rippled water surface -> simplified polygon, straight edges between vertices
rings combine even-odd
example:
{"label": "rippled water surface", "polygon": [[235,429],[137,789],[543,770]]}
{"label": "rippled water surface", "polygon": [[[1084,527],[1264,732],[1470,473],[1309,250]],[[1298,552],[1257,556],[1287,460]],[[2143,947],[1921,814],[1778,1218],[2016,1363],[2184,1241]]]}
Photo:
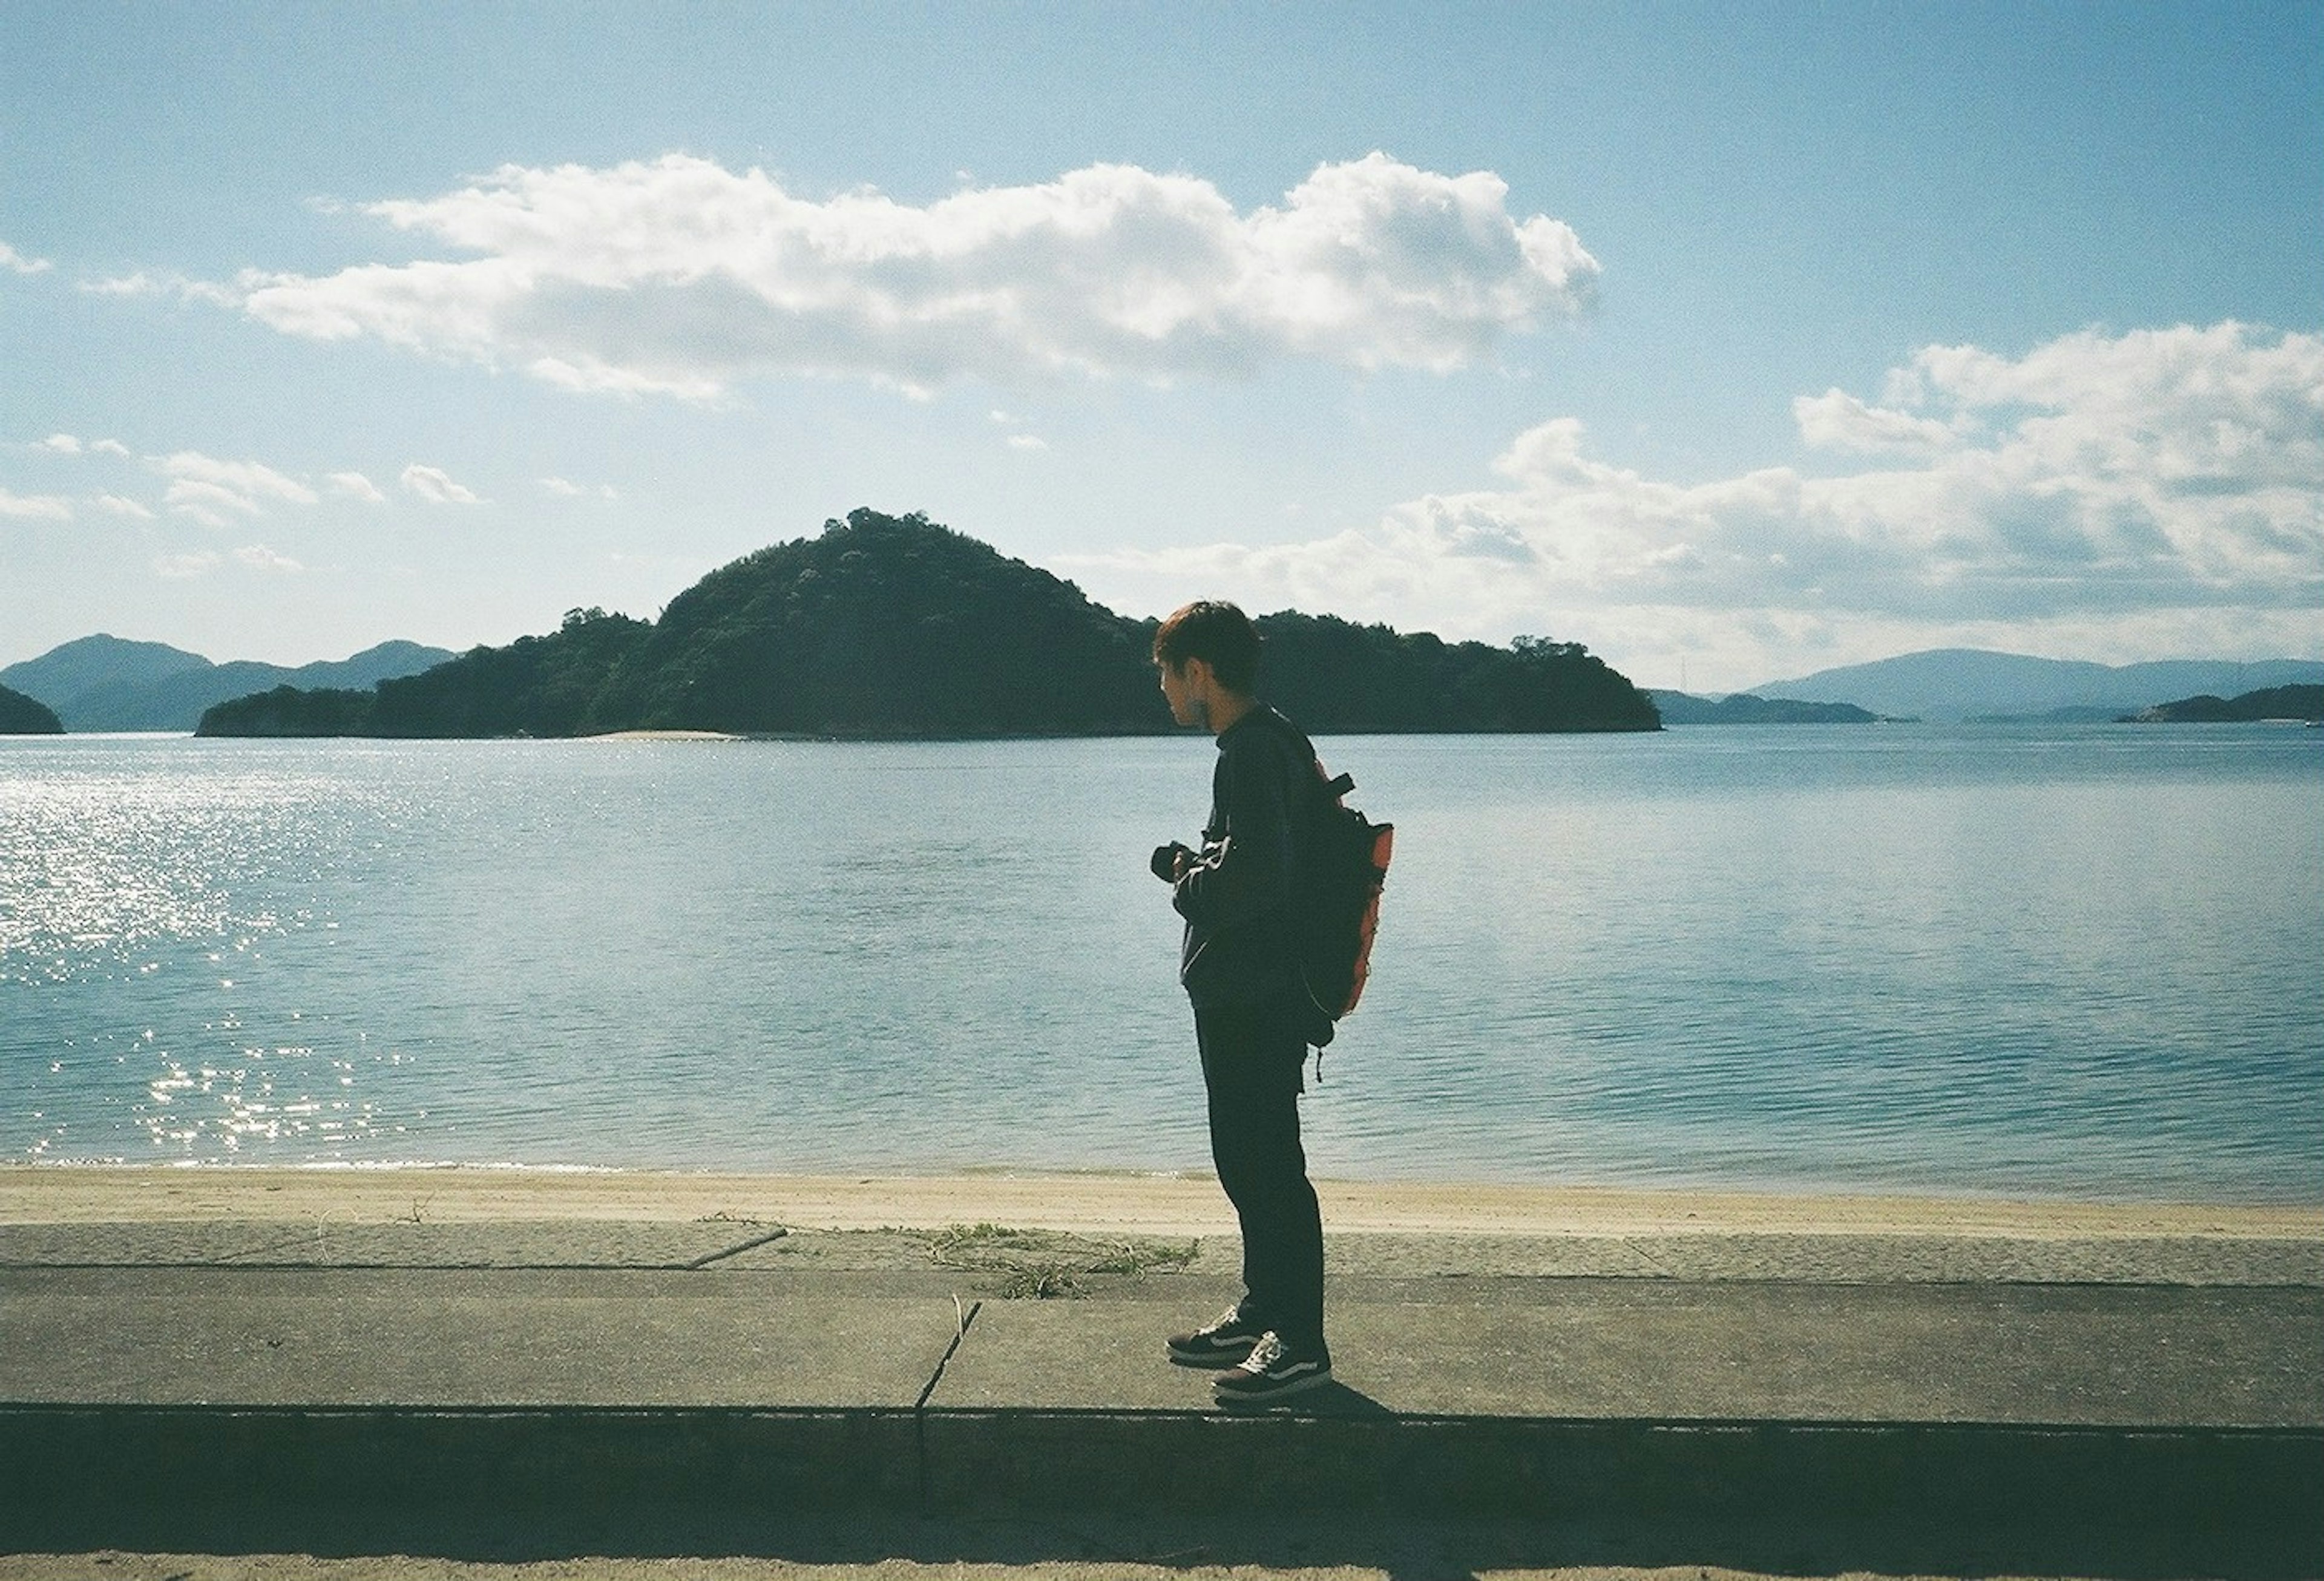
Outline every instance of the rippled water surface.
{"label": "rippled water surface", "polygon": [[[639,742],[278,743],[92,737],[0,743],[0,1157],[42,1160],[440,1162],[887,1172],[1006,1165],[1178,1170],[1206,1163],[1190,1028],[1173,979],[1176,927],[1145,853],[1200,823],[1213,753],[1205,740],[932,745]],[[1399,838],[1373,984],[1306,1103],[1313,1164],[1323,1175],[2324,1200],[2324,739],[2285,728],[1759,728],[1609,738],[1373,738],[1323,743]]]}

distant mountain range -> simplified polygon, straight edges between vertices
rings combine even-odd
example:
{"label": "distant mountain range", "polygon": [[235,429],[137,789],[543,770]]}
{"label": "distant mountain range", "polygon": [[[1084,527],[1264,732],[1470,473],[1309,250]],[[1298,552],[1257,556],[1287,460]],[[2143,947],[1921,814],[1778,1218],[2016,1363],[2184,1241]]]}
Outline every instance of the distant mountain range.
{"label": "distant mountain range", "polygon": [[1979,650],[1953,648],[1931,650],[1771,682],[1748,689],[1760,697],[1851,704],[1877,714],[1940,722],[2021,721],[2043,722],[2109,721],[2201,694],[2230,698],[2265,688],[2324,683],[2324,660],[2282,659],[2246,663],[2197,660],[2160,661],[2116,666]]}
{"label": "distant mountain range", "polygon": [[70,731],[192,731],[206,710],[217,703],[283,685],[367,689],[382,680],[417,674],[454,657],[449,650],[400,640],[383,643],[346,658],[292,667],[244,660],[222,663],[161,643],[128,640],[101,633],[63,644],[37,657],[0,669],[0,684],[47,705]]}

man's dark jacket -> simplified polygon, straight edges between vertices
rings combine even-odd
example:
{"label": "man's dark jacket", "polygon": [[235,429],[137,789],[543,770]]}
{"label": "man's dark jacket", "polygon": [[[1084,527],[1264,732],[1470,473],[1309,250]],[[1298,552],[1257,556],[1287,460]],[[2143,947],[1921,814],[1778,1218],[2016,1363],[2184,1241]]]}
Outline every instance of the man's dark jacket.
{"label": "man's dark jacket", "polygon": [[1294,884],[1305,828],[1320,775],[1309,739],[1273,709],[1260,703],[1217,737],[1212,804],[1201,853],[1175,885],[1174,905],[1186,922],[1180,977],[1196,1010],[1229,1006],[1274,1007],[1304,1025],[1313,1010],[1297,968]]}

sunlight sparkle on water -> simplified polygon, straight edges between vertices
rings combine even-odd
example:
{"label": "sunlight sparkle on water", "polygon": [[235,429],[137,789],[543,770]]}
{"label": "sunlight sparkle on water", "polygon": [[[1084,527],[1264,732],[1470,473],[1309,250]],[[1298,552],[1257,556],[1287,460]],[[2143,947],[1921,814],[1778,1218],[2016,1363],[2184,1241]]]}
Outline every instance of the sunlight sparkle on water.
{"label": "sunlight sparkle on water", "polygon": [[[1145,869],[1153,843],[1199,821],[1213,753],[1205,740],[898,744],[764,743],[717,753],[645,742],[269,743],[92,739],[0,746],[0,1155],[48,1160],[927,1171],[975,1167],[1193,1169],[1206,1158],[1172,912]],[[2309,732],[2177,729],[1884,730],[1675,731],[1660,739],[1385,738],[1319,743],[1400,836],[1370,990],[1305,1104],[1309,1158],[1324,1176],[2313,1200],[2313,1138],[2324,1126],[2324,761]]]}

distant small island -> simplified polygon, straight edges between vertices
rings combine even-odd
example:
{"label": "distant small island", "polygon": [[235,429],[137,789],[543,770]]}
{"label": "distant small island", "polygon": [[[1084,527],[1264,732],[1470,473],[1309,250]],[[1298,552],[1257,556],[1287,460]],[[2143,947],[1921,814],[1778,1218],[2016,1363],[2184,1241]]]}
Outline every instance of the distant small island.
{"label": "distant small island", "polygon": [[2273,721],[2324,722],[2324,685],[2294,685],[2255,690],[2229,699],[2205,694],[2156,705],[2120,718],[2119,722],[2160,723],[2261,722]]}
{"label": "distant small island", "polygon": [[[961,739],[1157,734],[1172,729],[1148,657],[1155,621],[1127,619],[1090,602],[1076,586],[926,519],[858,510],[815,537],[771,546],[720,568],[676,597],[655,622],[592,609],[570,611],[557,632],[473,649],[419,674],[383,680],[368,690],[279,686],[207,709],[196,731],[203,736],[567,737],[648,730],[851,739]],[[1290,611],[1258,618],[1266,646],[1263,693],[1313,733],[1634,731],[1662,727],[1653,701],[1582,646],[1521,636],[1505,648]]]}
{"label": "distant small island", "polygon": [[58,715],[42,702],[0,685],[0,735],[36,735],[62,734],[64,728]]}
{"label": "distant small island", "polygon": [[1674,691],[1655,690],[1648,693],[1666,725],[1720,724],[1810,724],[1901,722],[1849,703],[1813,702],[1740,693],[1712,699]]}

